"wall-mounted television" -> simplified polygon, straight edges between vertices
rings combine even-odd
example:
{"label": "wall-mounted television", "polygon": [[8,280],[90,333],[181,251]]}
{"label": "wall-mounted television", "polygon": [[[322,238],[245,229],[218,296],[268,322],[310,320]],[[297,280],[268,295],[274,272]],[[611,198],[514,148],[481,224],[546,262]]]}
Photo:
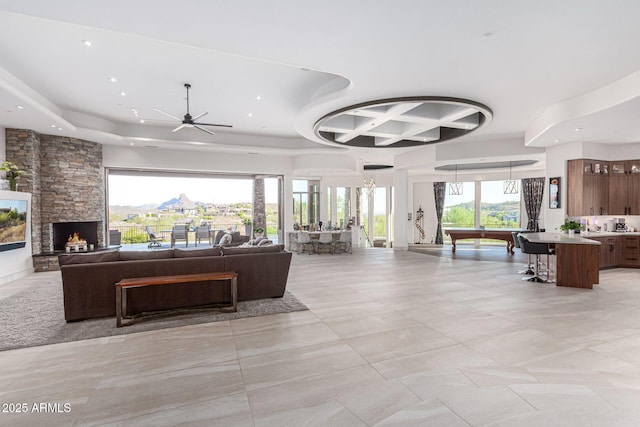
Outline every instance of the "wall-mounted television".
{"label": "wall-mounted television", "polygon": [[27,200],[17,200],[0,198],[0,252],[15,249],[26,247],[27,232],[28,204]]}

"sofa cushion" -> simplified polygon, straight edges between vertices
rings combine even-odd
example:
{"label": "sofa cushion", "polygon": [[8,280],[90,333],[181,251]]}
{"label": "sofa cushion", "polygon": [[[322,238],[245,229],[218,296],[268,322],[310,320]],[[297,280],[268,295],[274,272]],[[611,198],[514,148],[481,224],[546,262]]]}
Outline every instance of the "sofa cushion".
{"label": "sofa cushion", "polygon": [[62,254],[58,256],[58,261],[60,266],[64,265],[105,262],[120,261],[120,255],[119,251],[101,251],[103,252],[80,254]]}
{"label": "sofa cushion", "polygon": [[120,252],[120,260],[123,261],[136,260],[159,259],[174,258],[173,250],[153,250],[151,251],[124,251]]}
{"label": "sofa cushion", "polygon": [[232,238],[232,243],[242,243],[243,241],[241,237],[240,232],[236,231],[231,234]]}
{"label": "sofa cushion", "polygon": [[250,254],[263,253],[282,252],[284,249],[284,245],[266,245],[262,246],[242,247],[223,247],[223,255],[235,255]]}
{"label": "sofa cushion", "polygon": [[198,257],[213,256],[218,256],[222,255],[222,251],[220,247],[213,247],[215,248],[195,249],[177,249],[179,248],[174,249],[174,257],[177,258]]}

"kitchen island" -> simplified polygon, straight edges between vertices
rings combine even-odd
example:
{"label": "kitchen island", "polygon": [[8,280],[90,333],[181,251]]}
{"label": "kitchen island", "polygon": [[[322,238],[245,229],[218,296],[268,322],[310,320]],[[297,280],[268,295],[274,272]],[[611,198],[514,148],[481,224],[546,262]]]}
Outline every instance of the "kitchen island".
{"label": "kitchen island", "polygon": [[594,284],[599,284],[599,266],[600,248],[601,242],[594,240],[582,237],[578,234],[572,235],[561,233],[527,233],[525,237],[533,243],[545,243],[555,247],[556,263],[556,285],[560,286],[592,289]]}

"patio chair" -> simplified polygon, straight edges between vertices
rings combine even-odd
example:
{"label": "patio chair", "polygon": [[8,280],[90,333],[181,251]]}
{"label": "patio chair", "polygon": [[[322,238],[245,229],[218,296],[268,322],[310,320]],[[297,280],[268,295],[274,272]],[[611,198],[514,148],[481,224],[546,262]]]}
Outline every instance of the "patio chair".
{"label": "patio chair", "polygon": [[185,246],[188,247],[188,243],[189,225],[174,225],[172,230],[171,237],[171,247],[174,248],[176,241],[181,240],[185,240]]}
{"label": "patio chair", "polygon": [[211,229],[209,225],[207,224],[201,224],[196,228],[195,235],[195,246],[198,246],[202,239],[204,239],[209,242],[209,245],[212,245]]}
{"label": "patio chair", "polygon": [[161,243],[163,239],[159,237],[152,231],[150,226],[145,226],[145,229],[148,235],[148,248],[150,249],[155,248],[159,248],[163,245]]}

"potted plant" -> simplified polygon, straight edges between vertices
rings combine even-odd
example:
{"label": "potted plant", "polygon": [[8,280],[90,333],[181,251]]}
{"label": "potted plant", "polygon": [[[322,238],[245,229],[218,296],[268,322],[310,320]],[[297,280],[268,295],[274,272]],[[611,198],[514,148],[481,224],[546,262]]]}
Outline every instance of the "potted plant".
{"label": "potted plant", "polygon": [[245,235],[250,236],[251,236],[252,230],[252,219],[249,217],[247,217],[243,219],[243,223],[245,228]]}
{"label": "potted plant", "polygon": [[571,220],[565,220],[565,222],[559,227],[561,231],[568,232],[566,233],[572,234],[576,232],[577,231],[579,232],[582,228],[581,224],[575,221]]}
{"label": "potted plant", "polygon": [[254,230],[254,233],[255,237],[263,237],[264,233],[264,229],[260,227],[256,227]]}
{"label": "potted plant", "polygon": [[19,169],[17,165],[11,162],[7,161],[3,161],[0,167],[0,171],[4,171],[6,179],[9,181],[9,189],[12,191],[17,191],[17,180],[19,176],[27,174],[26,172]]}

